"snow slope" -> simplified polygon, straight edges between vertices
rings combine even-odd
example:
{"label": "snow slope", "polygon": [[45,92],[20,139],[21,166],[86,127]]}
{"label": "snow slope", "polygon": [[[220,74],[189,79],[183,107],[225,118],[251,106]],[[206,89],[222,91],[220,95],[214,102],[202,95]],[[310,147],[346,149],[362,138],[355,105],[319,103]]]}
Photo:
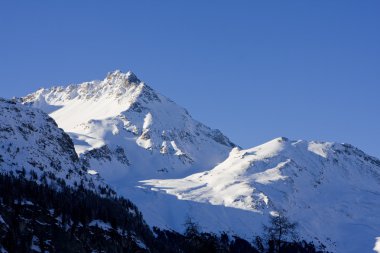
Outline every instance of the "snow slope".
{"label": "snow slope", "polygon": [[214,130],[192,119],[188,112],[167,98],[157,93],[147,85],[139,80],[132,72],[123,73],[119,71],[111,72],[103,81],[94,81],[66,87],[55,87],[48,89],[42,89],[22,99],[23,103],[39,108],[50,114],[56,121],[73,139],[77,151],[87,162],[91,168],[97,171],[110,182],[118,185],[128,182],[127,178],[136,178],[145,179],[150,177],[163,178],[186,175],[209,168],[225,159],[234,144],[218,130]]}
{"label": "snow slope", "polygon": [[[172,195],[181,200],[188,200],[218,206],[223,206],[250,211],[253,215],[245,221],[250,224],[257,224],[274,212],[285,212],[290,219],[299,223],[298,228],[301,236],[310,240],[316,238],[331,249],[337,252],[371,252],[374,246],[374,238],[380,235],[380,160],[369,156],[351,145],[323,142],[291,141],[285,138],[278,138],[260,146],[245,150],[233,149],[229,156],[226,160],[209,171],[191,175],[182,179],[156,180],[144,180],[146,187]],[[257,227],[251,229],[252,233],[262,228]]]}
{"label": "snow slope", "polygon": [[92,176],[88,174],[86,169],[82,165],[76,153],[72,142],[70,138],[63,130],[58,128],[57,124],[46,114],[39,110],[25,106],[9,100],[0,99],[0,172],[23,176],[34,181],[57,185],[63,184],[75,187],[83,184],[84,187],[98,191],[99,186],[108,188],[98,176]]}

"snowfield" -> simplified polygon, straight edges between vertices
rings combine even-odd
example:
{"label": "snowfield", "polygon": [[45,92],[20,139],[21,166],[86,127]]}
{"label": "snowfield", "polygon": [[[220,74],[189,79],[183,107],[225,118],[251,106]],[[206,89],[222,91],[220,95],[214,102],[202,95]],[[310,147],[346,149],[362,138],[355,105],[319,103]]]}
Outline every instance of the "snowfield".
{"label": "snowfield", "polygon": [[213,130],[192,118],[187,111],[169,99],[157,93],[130,72],[126,73],[116,71],[107,75],[104,80],[40,90],[23,98],[21,102],[45,110],[70,135],[74,142],[76,151],[84,163],[88,165],[90,175],[98,173],[120,194],[132,200],[142,212],[147,222],[151,225],[182,231],[186,218],[191,217],[205,230],[217,232],[224,231],[250,239],[262,233],[262,226],[267,222],[269,217],[277,212],[284,212],[290,220],[298,223],[298,231],[301,238],[324,244],[328,250],[335,252],[368,252],[379,251],[379,242],[374,240],[380,233],[380,160],[367,155],[351,145],[327,142],[305,141],[293,141],[282,137],[243,151],[217,130]]}

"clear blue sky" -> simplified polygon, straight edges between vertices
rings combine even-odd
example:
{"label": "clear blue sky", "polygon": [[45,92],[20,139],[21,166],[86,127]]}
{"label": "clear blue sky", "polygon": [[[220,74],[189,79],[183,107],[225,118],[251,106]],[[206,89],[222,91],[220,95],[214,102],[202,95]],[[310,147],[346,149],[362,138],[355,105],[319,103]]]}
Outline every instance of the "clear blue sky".
{"label": "clear blue sky", "polygon": [[115,69],[131,70],[155,89],[188,109],[195,118],[215,128],[219,128],[235,142],[244,147],[250,147],[279,136],[286,136],[292,139],[324,140],[350,143],[380,158],[380,1],[376,0],[291,0],[287,1],[255,0],[240,1],[192,0],[85,1],[49,0],[7,1],[0,1],[0,97],[22,96],[39,88],[59,84],[66,84],[104,78],[106,73]]}

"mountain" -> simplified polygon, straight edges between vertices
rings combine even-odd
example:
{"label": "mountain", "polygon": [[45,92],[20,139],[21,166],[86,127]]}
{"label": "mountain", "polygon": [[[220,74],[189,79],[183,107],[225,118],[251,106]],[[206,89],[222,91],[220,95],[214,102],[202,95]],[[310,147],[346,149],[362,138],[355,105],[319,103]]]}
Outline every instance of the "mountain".
{"label": "mountain", "polygon": [[[288,218],[298,223],[298,230],[303,237],[316,238],[335,252],[371,252],[376,237],[380,235],[380,160],[370,156],[351,145],[325,142],[292,141],[285,138],[278,138],[259,146],[245,150],[234,148],[227,159],[209,171],[191,175],[182,179],[158,180],[148,180],[143,182],[148,186],[174,196],[179,199],[224,206],[251,211],[253,216],[249,224],[254,224],[261,220],[263,216],[273,215],[277,212],[285,212]],[[259,225],[255,233],[261,233]]]}
{"label": "mountain", "polygon": [[159,94],[139,79],[131,72],[123,73],[118,70],[108,74],[104,80],[88,82],[77,85],[71,85],[67,87],[55,87],[48,89],[42,89],[23,98],[22,102],[45,111],[70,135],[74,142],[76,150],[92,169],[98,171],[106,180],[114,185],[129,183],[131,177],[139,179],[178,177],[210,168],[227,157],[229,152],[235,145],[218,130],[214,130],[191,118],[188,112],[169,99]]}
{"label": "mountain", "polygon": [[269,220],[279,214],[284,214],[293,222],[297,222],[300,238],[324,244],[330,252],[370,252],[374,246],[376,237],[380,236],[380,201],[380,160],[367,155],[351,145],[325,142],[292,141],[285,138],[278,138],[255,148],[242,150],[221,133],[193,120],[187,111],[156,92],[130,72],[126,73],[116,71],[107,75],[104,80],[40,90],[21,99],[22,103],[45,110],[70,135],[83,165],[90,171],[97,171],[118,193],[131,199],[142,212],[149,225],[183,231],[183,225],[189,217],[198,222],[204,231],[227,232],[249,239],[263,233],[263,224],[268,224]]}
{"label": "mountain", "polygon": [[[152,230],[147,224],[138,208],[130,201],[118,195],[103,181],[101,177],[88,167],[88,159],[80,159],[75,151],[73,143],[68,135],[59,128],[53,119],[40,110],[26,106],[10,100],[0,99],[0,239],[0,252],[112,252],[193,253],[197,252],[212,253],[236,253],[240,252],[255,253],[264,252],[261,239],[258,249],[247,241],[236,236],[230,238],[227,234],[217,235],[213,233],[201,232],[197,224],[190,219],[184,224],[185,234],[157,228]],[[283,252],[303,252],[313,253],[317,252],[313,244],[300,241],[298,242],[283,242]],[[107,145],[91,153],[93,157],[104,157],[109,151]],[[122,161],[126,156],[116,153],[118,159]],[[272,240],[267,243],[273,244]]]}

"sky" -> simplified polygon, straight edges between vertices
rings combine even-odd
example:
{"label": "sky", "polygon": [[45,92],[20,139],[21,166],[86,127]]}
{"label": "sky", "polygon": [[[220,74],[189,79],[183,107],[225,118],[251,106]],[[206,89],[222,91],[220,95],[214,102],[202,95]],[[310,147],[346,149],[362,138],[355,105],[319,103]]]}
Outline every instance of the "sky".
{"label": "sky", "polygon": [[38,0],[33,1],[3,0],[0,4],[0,97],[10,98],[23,96],[40,88],[103,79],[108,72],[118,69],[124,71],[131,70],[154,89],[187,109],[194,118],[225,133],[233,141],[244,148],[252,147],[280,136],[296,140],[300,139],[343,142],[352,144],[372,155],[380,157],[380,0],[344,0],[239,0],[235,1],[215,0],[161,0],[116,1]]}

